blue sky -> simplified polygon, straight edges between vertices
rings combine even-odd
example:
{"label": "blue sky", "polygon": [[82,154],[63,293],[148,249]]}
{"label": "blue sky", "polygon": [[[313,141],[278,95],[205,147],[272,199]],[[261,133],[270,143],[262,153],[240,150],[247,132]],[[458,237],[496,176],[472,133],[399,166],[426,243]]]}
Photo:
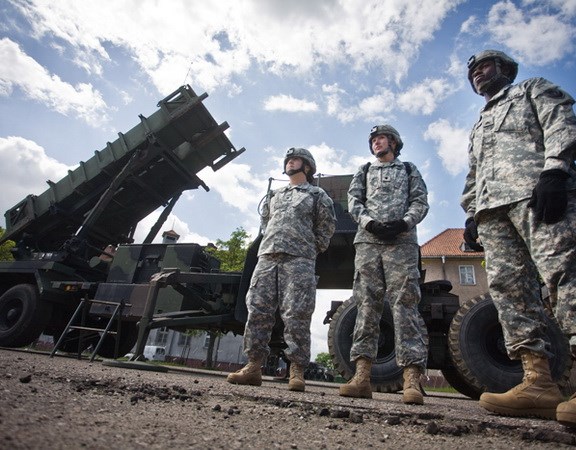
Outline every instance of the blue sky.
{"label": "blue sky", "polygon": [[[195,190],[183,195],[166,225],[181,234],[181,241],[203,243],[227,238],[240,225],[254,236],[259,224],[257,205],[271,177],[282,180],[281,160],[287,148],[298,145],[313,151],[321,174],[349,174],[370,157],[366,138],[372,125],[390,123],[400,131],[405,144],[401,158],[417,164],[429,188],[430,213],[418,228],[421,244],[448,228],[463,227],[464,215],[458,203],[466,171],[467,136],[485,100],[473,93],[466,78],[466,59],[486,47],[503,50],[520,62],[518,80],[542,75],[576,96],[576,0],[520,1],[405,0],[101,0],[97,1],[1,0],[0,7],[0,177],[2,189],[0,211],[5,211],[29,194],[41,194],[48,179],[56,181],[77,164],[138,123],[138,114],[151,115],[157,102],[183,84],[190,84],[197,93],[209,93],[205,104],[217,121],[230,123],[229,136],[236,148],[246,147],[245,153],[216,173],[206,170],[199,175],[212,190]],[[347,299],[349,292],[320,291],[313,325],[314,353],[325,350],[326,327],[320,324],[330,300]],[[154,217],[143,222],[137,237],[143,238]]]}

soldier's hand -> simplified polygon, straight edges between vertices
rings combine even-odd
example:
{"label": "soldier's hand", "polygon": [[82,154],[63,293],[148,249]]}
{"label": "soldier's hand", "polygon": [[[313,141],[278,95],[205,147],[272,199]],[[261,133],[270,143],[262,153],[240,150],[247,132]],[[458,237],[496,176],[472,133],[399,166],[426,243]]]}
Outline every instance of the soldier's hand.
{"label": "soldier's hand", "polygon": [[366,230],[373,234],[378,235],[384,231],[385,231],[385,227],[384,226],[381,222],[372,220],[366,226]]}
{"label": "soldier's hand", "polygon": [[394,221],[383,223],[376,221],[372,221],[367,224],[366,229],[373,234],[379,238],[383,240],[392,240],[396,238],[396,236],[402,232],[407,231],[408,227],[407,223],[402,220]]}
{"label": "soldier's hand", "polygon": [[464,239],[471,249],[475,251],[483,251],[484,249],[482,245],[477,242],[479,235],[478,236],[477,226],[474,220],[475,219],[471,217],[466,220],[465,225],[465,230],[463,234]]}
{"label": "soldier's hand", "polygon": [[408,230],[408,224],[403,220],[397,220],[395,221],[387,222],[383,224],[384,226],[384,231],[381,232],[380,237],[384,239],[396,239],[397,235]]}
{"label": "soldier's hand", "polygon": [[533,208],[536,220],[541,221],[547,224],[552,224],[561,220],[565,213],[567,204],[566,181],[568,174],[560,169],[552,169],[541,173],[538,182],[533,190],[532,196],[527,206]]}

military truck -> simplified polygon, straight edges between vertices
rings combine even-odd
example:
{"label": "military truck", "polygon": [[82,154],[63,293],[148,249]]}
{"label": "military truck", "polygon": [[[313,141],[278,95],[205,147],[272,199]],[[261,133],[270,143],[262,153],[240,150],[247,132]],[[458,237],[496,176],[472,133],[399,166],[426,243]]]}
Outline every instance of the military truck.
{"label": "military truck", "polygon": [[[57,182],[48,181],[48,189],[39,195],[29,195],[5,213],[6,229],[1,242],[11,240],[17,243],[12,250],[15,262],[0,262],[0,346],[18,347],[30,344],[42,333],[65,339],[58,346],[64,350],[98,345],[98,354],[109,357],[127,353],[135,344],[138,334],[137,323],[141,318],[151,275],[168,266],[196,272],[216,272],[220,263],[196,244],[167,245],[151,243],[184,190],[208,188],[197,174],[207,166],[216,171],[244,152],[235,148],[224,133],[228,126],[226,122],[218,124],[202,103],[208,94],[197,95],[190,86],[183,86],[158,102],[158,110],[148,117],[140,115],[138,124],[112,141]],[[191,289],[191,303],[232,303],[235,299],[223,301],[225,293],[209,285]],[[160,207],[164,209],[142,243],[135,243],[133,238],[138,222]],[[171,288],[161,293],[159,303],[166,302],[172,309],[178,297]],[[213,312],[216,308],[208,307],[207,311]]]}
{"label": "military truck", "polygon": [[[133,363],[142,358],[150,330],[163,327],[181,331],[199,329],[242,334],[247,317],[245,300],[261,236],[250,245],[242,272],[221,272],[220,263],[204,246],[192,243],[153,243],[156,236],[183,191],[201,187],[210,190],[197,174],[207,166],[216,171],[245,151],[236,149],[225,135],[228,123],[218,124],[202,103],[208,94],[197,95],[190,86],[181,87],[158,103],[159,109],[149,117],[139,116],[140,123],[80,164],[58,182],[48,181],[48,189],[39,195],[30,195],[6,212],[6,231],[0,242],[15,241],[14,262],[0,262],[0,346],[19,347],[31,344],[43,333],[54,336],[56,350],[79,353],[91,347],[93,354],[113,359],[128,352],[135,346]],[[440,370],[453,387],[464,394],[476,398],[484,389],[504,390],[518,383],[522,376],[521,364],[507,359],[495,309],[488,295],[462,304],[446,280],[420,283],[423,295],[420,309],[430,342],[429,368]],[[351,289],[353,276],[355,224],[347,212],[346,194],[352,175],[319,176],[315,180],[333,198],[338,221],[336,231],[326,252],[317,257],[318,289]],[[353,299],[335,300],[327,316],[329,349],[337,370],[347,379],[355,372],[349,357],[356,311]],[[381,319],[378,357],[371,371],[374,390],[395,391],[401,389],[401,370],[396,366],[391,311],[386,309]],[[553,376],[560,381],[565,380],[571,365],[568,344],[551,318],[549,330],[554,345]],[[141,244],[133,241],[137,223],[161,206],[164,210]],[[272,333],[271,348],[275,357],[283,357],[282,323],[279,317]]]}
{"label": "military truck", "polygon": [[[440,370],[451,386],[466,396],[478,398],[483,391],[504,392],[522,381],[523,373],[520,361],[511,361],[506,354],[502,330],[498,321],[497,312],[488,293],[464,302],[451,292],[452,286],[448,280],[436,280],[425,282],[425,271],[421,271],[420,287],[422,294],[419,309],[428,334],[429,346],[428,369]],[[352,288],[354,251],[352,242],[356,231],[356,225],[347,212],[347,191],[353,175],[319,177],[318,184],[324,188],[334,200],[337,219],[337,229],[327,252],[319,256],[317,263],[321,286],[329,288],[348,289]],[[343,301],[333,301],[324,321],[329,326],[328,337],[329,352],[336,369],[346,380],[353,376],[355,368],[349,358],[356,315],[356,307],[353,297]],[[402,369],[396,365],[393,322],[391,308],[386,304],[380,323],[380,332],[377,357],[372,366],[371,380],[374,391],[395,392],[402,388]],[[568,381],[572,364],[568,342],[550,313],[545,317],[555,356],[551,363],[553,376],[567,393],[569,389]],[[549,307],[549,301],[544,289],[543,302]]]}

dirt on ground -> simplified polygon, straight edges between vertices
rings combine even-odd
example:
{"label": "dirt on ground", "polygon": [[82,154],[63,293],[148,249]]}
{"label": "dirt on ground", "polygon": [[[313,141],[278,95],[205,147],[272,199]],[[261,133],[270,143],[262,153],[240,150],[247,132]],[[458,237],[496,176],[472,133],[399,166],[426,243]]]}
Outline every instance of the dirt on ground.
{"label": "dirt on ground", "polygon": [[[144,448],[171,449],[323,449],[379,448],[434,449],[554,449],[576,446],[576,433],[553,421],[507,418],[488,414],[474,401],[460,395],[428,393],[423,406],[403,405],[400,394],[375,393],[372,400],[343,398],[338,395],[338,384],[309,382],[304,393],[287,391],[287,383],[267,377],[260,388],[227,384],[224,373],[175,368],[162,372],[136,369],[129,363],[69,358],[0,348],[0,449],[140,449]],[[152,368],[139,362],[138,367]]]}

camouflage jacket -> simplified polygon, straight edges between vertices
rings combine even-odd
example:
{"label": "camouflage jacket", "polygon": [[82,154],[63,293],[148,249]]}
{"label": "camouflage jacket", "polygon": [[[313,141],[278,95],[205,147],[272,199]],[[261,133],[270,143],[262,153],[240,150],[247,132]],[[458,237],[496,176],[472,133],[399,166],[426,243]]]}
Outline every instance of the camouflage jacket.
{"label": "camouflage jacket", "polygon": [[[414,164],[408,163],[411,169],[409,175],[404,163],[397,159],[389,163],[383,163],[377,160],[370,164],[365,181],[363,166],[360,167],[353,177],[348,192],[348,210],[352,217],[358,224],[358,229],[353,243],[375,243],[379,244],[402,243],[417,243],[416,225],[424,219],[429,209],[427,198],[427,188],[421,175]],[[402,233],[393,241],[382,241],[364,228],[372,220],[383,222],[388,222],[401,219],[408,224],[408,231]]]}
{"label": "camouflage jacket", "polygon": [[335,230],[335,214],[332,200],[321,187],[313,186],[307,183],[295,186],[288,185],[272,192],[267,196],[262,209],[262,230],[263,238],[258,251],[258,256],[263,254],[282,253],[314,259],[320,253],[327,249],[331,238]]}
{"label": "camouflage jacket", "polygon": [[542,78],[532,78],[515,85],[508,85],[486,103],[477,122],[471,131],[468,150],[469,168],[461,200],[461,205],[469,218],[480,211],[514,203],[531,197],[532,192],[542,170],[560,169],[570,174],[568,190],[576,189],[576,173],[573,168],[576,155],[576,118],[572,106],[575,99],[557,86]]}

